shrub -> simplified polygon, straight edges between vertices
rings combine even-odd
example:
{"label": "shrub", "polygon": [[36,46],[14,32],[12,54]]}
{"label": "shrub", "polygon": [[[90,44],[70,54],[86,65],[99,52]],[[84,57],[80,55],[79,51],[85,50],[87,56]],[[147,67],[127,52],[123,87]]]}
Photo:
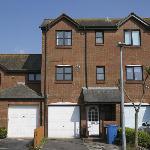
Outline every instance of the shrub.
{"label": "shrub", "polygon": [[138,142],[139,146],[146,147],[144,148],[149,148],[150,150],[150,134],[148,134],[148,133],[143,131],[139,131],[138,134]]}
{"label": "shrub", "polygon": [[2,127],[0,129],[0,139],[6,138],[7,136],[7,132],[6,128]]}
{"label": "shrub", "polygon": [[[138,142],[139,146],[147,148],[150,148],[150,135],[147,133],[143,131],[139,131],[138,134]],[[132,144],[130,145],[134,144],[135,130],[130,128],[126,128],[126,140],[127,144]],[[117,140],[117,144],[121,144],[122,134],[122,129],[120,128],[118,129]]]}

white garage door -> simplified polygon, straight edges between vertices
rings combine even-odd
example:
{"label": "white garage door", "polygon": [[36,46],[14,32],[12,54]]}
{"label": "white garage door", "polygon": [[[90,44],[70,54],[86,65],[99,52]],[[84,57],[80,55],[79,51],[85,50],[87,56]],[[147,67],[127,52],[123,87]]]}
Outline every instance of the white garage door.
{"label": "white garage door", "polygon": [[[133,106],[125,106],[125,125],[126,127],[135,128],[135,110]],[[150,119],[150,106],[141,106],[139,113],[139,120],[138,127],[141,127],[143,122],[149,121]]]}
{"label": "white garage door", "polygon": [[51,138],[78,138],[80,135],[80,111],[79,106],[49,106],[48,109],[48,137]]}
{"label": "white garage door", "polygon": [[37,127],[38,123],[38,107],[36,106],[9,106],[8,111],[8,137],[34,137],[34,129]]}

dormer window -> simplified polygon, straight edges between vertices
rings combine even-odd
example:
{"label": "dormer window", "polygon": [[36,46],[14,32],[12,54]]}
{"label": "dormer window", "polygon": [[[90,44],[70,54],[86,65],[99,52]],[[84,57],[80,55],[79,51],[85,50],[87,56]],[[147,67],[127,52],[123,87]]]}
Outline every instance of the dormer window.
{"label": "dormer window", "polygon": [[125,30],[124,33],[125,39],[124,40],[126,41],[124,41],[126,45],[136,46],[140,46],[141,45],[140,32],[139,30]]}
{"label": "dormer window", "polygon": [[56,45],[59,46],[71,46],[72,44],[72,31],[68,30],[67,31],[61,30],[60,31],[56,31]]}

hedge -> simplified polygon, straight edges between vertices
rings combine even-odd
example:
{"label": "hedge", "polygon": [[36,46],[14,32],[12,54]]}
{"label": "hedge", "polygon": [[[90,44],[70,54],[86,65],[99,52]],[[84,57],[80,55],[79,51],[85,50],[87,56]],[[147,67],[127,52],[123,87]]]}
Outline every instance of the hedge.
{"label": "hedge", "polygon": [[[138,131],[138,145],[145,148],[149,148],[150,150],[150,134],[149,134],[146,132],[142,131]],[[127,144],[134,144],[135,130],[130,128],[126,128],[126,140]],[[117,142],[119,144],[121,144],[122,134],[122,129],[120,128],[118,129]]]}
{"label": "hedge", "polygon": [[0,139],[3,139],[7,137],[7,132],[6,128],[2,127],[0,129]]}

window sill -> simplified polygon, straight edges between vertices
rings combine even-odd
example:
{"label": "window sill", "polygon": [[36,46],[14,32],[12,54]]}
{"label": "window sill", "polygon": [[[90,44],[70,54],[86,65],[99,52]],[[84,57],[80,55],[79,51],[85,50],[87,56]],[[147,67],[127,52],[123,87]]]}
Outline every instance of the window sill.
{"label": "window sill", "polygon": [[137,46],[131,45],[126,45],[123,47],[128,48],[141,48],[141,45]]}
{"label": "window sill", "polygon": [[104,46],[104,43],[100,44],[95,44],[95,46]]}
{"label": "window sill", "polygon": [[37,84],[41,83],[41,81],[28,81],[28,84]]}
{"label": "window sill", "polygon": [[105,81],[96,81],[96,84],[105,84]]}
{"label": "window sill", "polygon": [[54,48],[59,49],[72,49],[72,46],[57,46]]}
{"label": "window sill", "polygon": [[56,81],[53,83],[58,84],[72,84],[74,82],[72,81]]}
{"label": "window sill", "polygon": [[124,83],[129,84],[142,84],[143,83],[142,79],[141,81],[138,81],[134,80],[130,81],[129,80]]}

